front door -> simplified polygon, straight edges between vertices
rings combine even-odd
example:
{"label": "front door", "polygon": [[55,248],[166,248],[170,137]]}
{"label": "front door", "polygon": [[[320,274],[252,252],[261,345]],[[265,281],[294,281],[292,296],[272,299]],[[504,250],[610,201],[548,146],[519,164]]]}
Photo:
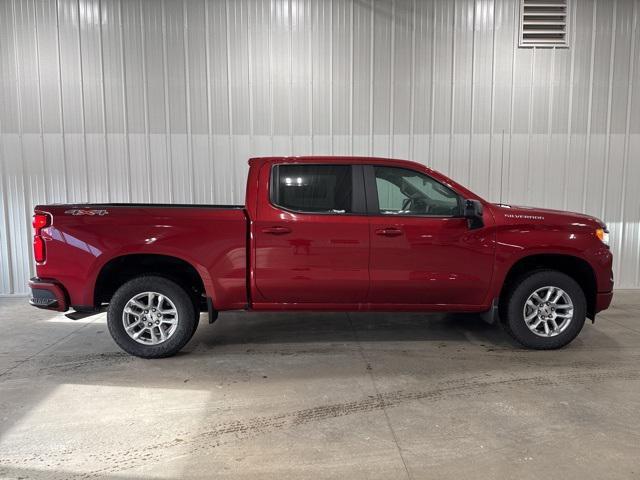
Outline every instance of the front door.
{"label": "front door", "polygon": [[[273,164],[270,173],[266,167],[261,174],[260,188],[269,188],[269,201],[260,201],[257,218],[252,227],[255,249],[255,284],[260,298],[253,298],[254,302],[323,304],[360,303],[366,300],[369,284],[369,221],[365,213],[362,167],[343,164]],[[260,199],[267,199],[266,192],[260,192]]]}
{"label": "front door", "polygon": [[371,283],[369,299],[372,303],[383,304],[397,303],[406,304],[478,305],[482,304],[488,291],[492,275],[494,244],[487,228],[469,230],[466,219],[462,217],[462,198],[454,191],[427,175],[413,170],[395,167],[367,166],[365,170],[369,187],[366,192],[375,191],[371,220],[371,262],[370,269]]}

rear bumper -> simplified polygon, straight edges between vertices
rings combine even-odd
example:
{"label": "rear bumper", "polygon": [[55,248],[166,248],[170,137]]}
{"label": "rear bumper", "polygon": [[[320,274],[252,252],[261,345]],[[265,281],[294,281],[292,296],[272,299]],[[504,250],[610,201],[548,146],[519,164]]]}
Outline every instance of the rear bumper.
{"label": "rear bumper", "polygon": [[38,308],[53,310],[63,312],[69,309],[68,296],[62,284],[53,280],[33,278],[29,281],[29,287],[31,291],[31,296],[29,300],[29,304]]}
{"label": "rear bumper", "polygon": [[596,313],[606,309],[610,306],[613,296],[613,291],[610,292],[598,293],[596,297],[596,302],[595,309]]}

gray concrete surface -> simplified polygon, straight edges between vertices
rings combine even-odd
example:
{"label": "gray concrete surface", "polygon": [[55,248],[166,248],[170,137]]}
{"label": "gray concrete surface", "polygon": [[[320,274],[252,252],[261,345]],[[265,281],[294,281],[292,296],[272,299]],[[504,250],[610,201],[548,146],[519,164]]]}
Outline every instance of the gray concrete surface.
{"label": "gray concrete surface", "polygon": [[587,324],[578,339],[565,350],[550,352],[527,351],[514,345],[501,330],[471,318],[409,314],[223,314],[213,327],[204,321],[183,354],[170,359],[146,361],[122,354],[108,336],[104,314],[77,321],[28,307],[25,299],[0,298],[0,478],[223,478],[474,479],[627,479],[640,477],[640,292],[617,292],[613,308],[601,315],[595,325]]}

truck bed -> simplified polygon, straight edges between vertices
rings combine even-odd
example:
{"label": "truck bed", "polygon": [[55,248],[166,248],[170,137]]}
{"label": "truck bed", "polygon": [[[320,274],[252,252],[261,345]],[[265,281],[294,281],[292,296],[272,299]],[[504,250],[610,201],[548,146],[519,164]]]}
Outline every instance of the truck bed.
{"label": "truck bed", "polygon": [[194,267],[202,279],[207,296],[215,299],[217,304],[230,308],[244,308],[247,303],[246,283],[247,269],[247,214],[242,205],[197,205],[96,203],[81,204],[37,205],[34,212],[45,212],[51,215],[51,225],[44,229],[47,247],[47,261],[38,268],[39,277],[55,279],[67,288],[69,306],[90,306],[95,304],[94,286],[109,263],[128,255],[169,256],[184,260]]}

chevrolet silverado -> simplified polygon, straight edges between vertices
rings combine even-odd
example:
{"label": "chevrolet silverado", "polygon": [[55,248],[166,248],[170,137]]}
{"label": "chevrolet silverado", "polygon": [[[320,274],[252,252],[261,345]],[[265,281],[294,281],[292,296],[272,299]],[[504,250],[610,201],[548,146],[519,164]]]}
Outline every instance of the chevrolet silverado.
{"label": "chevrolet silverado", "polygon": [[39,205],[35,207],[33,245],[37,274],[30,282],[32,306],[60,311],[92,312],[108,306],[107,322],[112,338],[126,352],[144,358],[166,357],[176,353],[193,337],[202,311],[214,322],[219,311],[317,311],[474,312],[491,323],[498,322],[523,346],[538,349],[555,349],[572,342],[588,319],[611,304],[613,286],[612,260],[605,223],[587,215],[490,203],[442,174],[415,162],[363,157],[274,157],[250,159],[245,206],[124,204]]}

